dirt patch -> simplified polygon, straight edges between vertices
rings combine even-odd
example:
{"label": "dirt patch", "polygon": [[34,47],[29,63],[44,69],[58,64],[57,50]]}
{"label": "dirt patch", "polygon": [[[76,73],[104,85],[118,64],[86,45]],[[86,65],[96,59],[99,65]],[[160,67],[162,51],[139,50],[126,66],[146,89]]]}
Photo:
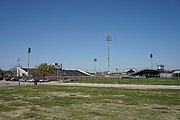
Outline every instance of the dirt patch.
{"label": "dirt patch", "polygon": [[92,97],[89,95],[85,94],[81,92],[72,93],[68,93],[63,91],[64,92],[50,92],[46,95],[50,96],[61,97]]}
{"label": "dirt patch", "polygon": [[69,86],[80,86],[95,87],[111,87],[120,88],[135,89],[180,89],[180,86],[166,85],[141,85],[125,84],[103,84],[87,83],[63,83],[59,84],[55,83],[51,85],[53,85]]}
{"label": "dirt patch", "polygon": [[9,118],[15,118],[20,117],[25,113],[29,112],[31,109],[28,107],[20,107],[17,109],[12,111],[6,112],[2,112],[2,115],[7,116]]}
{"label": "dirt patch", "polygon": [[67,118],[67,114],[64,110],[63,112],[63,107],[59,106],[55,106],[51,108],[51,107],[46,108],[48,107],[42,107],[37,105],[34,107],[38,110],[38,114],[42,115],[42,117],[43,115],[45,119],[60,118],[58,119]]}
{"label": "dirt patch", "polygon": [[116,100],[108,99],[103,99],[106,101],[110,103],[123,104],[124,102],[120,100],[114,99]]}
{"label": "dirt patch", "polygon": [[41,97],[29,97],[25,99],[29,100],[35,100],[43,98]]}
{"label": "dirt patch", "polygon": [[0,100],[0,105],[4,105],[5,103],[5,105],[13,102],[11,101],[4,101]]}

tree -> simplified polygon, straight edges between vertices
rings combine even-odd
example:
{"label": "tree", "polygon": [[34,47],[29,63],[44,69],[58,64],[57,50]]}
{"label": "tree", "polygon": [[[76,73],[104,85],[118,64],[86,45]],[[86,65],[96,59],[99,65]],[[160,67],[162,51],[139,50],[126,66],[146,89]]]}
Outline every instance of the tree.
{"label": "tree", "polygon": [[47,63],[43,63],[41,64],[36,68],[38,69],[36,69],[32,71],[31,71],[33,75],[34,76],[43,78],[48,75],[53,75],[55,70],[55,67],[52,65],[48,65]]}
{"label": "tree", "polygon": [[1,68],[0,70],[0,79],[3,79],[4,75],[4,72]]}

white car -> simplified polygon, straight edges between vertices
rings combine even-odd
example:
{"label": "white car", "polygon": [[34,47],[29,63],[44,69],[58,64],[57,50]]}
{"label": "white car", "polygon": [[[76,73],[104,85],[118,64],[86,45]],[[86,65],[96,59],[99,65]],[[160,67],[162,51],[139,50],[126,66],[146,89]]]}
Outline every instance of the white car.
{"label": "white car", "polygon": [[20,82],[26,82],[26,79],[24,78],[19,79]]}
{"label": "white car", "polygon": [[34,82],[34,79],[28,79],[27,82]]}

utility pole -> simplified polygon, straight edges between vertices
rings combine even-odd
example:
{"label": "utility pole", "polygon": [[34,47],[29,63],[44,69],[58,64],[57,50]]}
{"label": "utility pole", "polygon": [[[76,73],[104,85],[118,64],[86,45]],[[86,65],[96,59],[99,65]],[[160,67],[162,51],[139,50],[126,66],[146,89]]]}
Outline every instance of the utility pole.
{"label": "utility pole", "polygon": [[107,41],[108,43],[108,59],[107,57],[108,63],[108,71],[107,71],[109,75],[110,71],[110,48],[109,43],[111,40],[112,42],[112,35],[111,34],[107,34],[105,37],[105,41]]}

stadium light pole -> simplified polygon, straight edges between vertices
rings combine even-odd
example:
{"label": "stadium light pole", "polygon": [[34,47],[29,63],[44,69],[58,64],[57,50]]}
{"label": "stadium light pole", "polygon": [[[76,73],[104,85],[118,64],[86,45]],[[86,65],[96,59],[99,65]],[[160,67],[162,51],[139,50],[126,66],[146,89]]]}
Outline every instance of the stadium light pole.
{"label": "stadium light pole", "polygon": [[[20,70],[19,70],[21,66],[20,63],[21,60],[18,56],[17,63],[17,74],[19,78],[20,78]],[[19,87],[20,85],[20,79],[19,80]]]}
{"label": "stadium light pole", "polygon": [[95,66],[94,65],[95,69],[94,67],[95,74],[95,78],[96,76],[96,66],[97,58],[94,58],[94,62]]}
{"label": "stadium light pole", "polygon": [[28,48],[28,77],[29,75],[30,69],[29,68],[30,62],[30,58],[31,48]]}
{"label": "stadium light pole", "polygon": [[107,41],[108,43],[108,59],[107,57],[108,63],[108,71],[107,71],[109,75],[110,71],[110,48],[109,43],[111,40],[112,42],[112,35],[111,34],[107,34],[106,36],[105,34],[105,41]]}
{"label": "stadium light pole", "polygon": [[58,78],[58,68],[59,64],[58,63],[54,63],[54,64],[56,68],[56,74]]}
{"label": "stadium light pole", "polygon": [[152,60],[153,56],[154,55],[150,54],[151,64],[151,69],[153,69],[153,61]]}
{"label": "stadium light pole", "polygon": [[[57,79],[59,79],[58,76],[59,76],[58,72],[59,64],[57,63],[54,64],[56,68]],[[60,80],[59,81],[60,83]]]}

